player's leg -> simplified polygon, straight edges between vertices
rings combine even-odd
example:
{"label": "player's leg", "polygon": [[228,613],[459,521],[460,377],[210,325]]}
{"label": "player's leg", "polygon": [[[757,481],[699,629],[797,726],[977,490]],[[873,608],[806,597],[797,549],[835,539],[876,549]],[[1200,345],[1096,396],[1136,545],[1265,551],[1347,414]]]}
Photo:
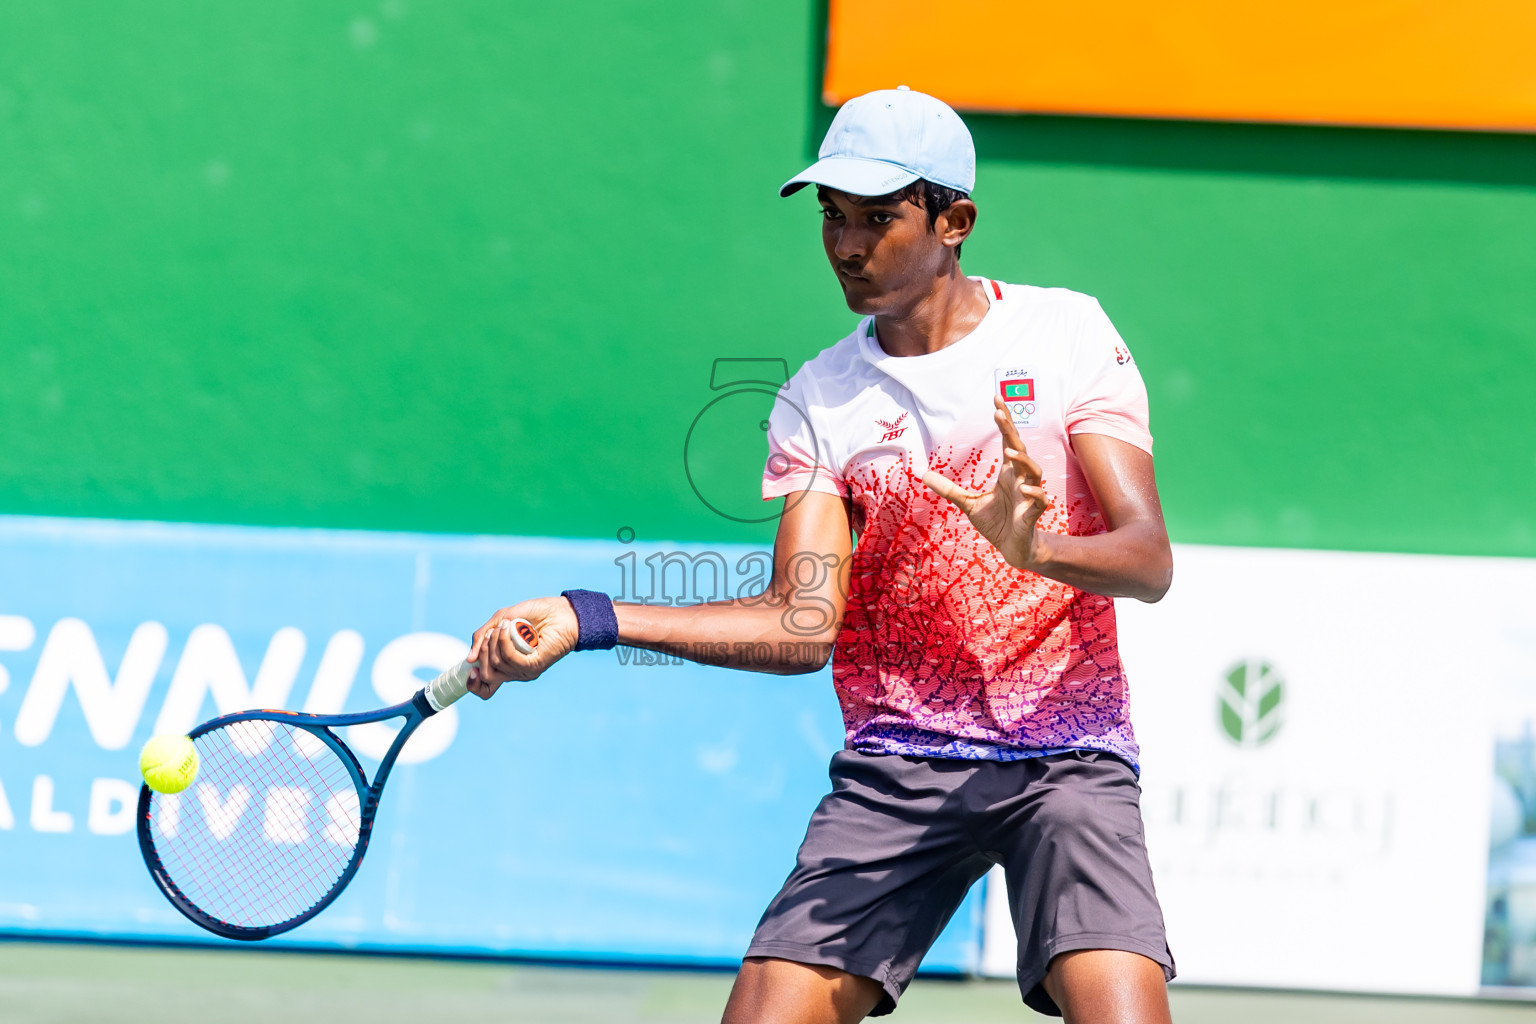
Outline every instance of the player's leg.
{"label": "player's leg", "polygon": [[806,964],[772,958],[750,958],[745,960],[733,986],[721,1024],[853,1024],[869,1015],[884,995],[883,987],[871,978],[858,976],[829,966]]}
{"label": "player's leg", "polygon": [[1041,1013],[1065,1015],[1078,1023],[1167,1021],[1166,982],[1174,973],[1144,843],[1136,775],[1127,763],[1107,753],[1082,751],[995,765],[989,769],[987,789],[995,807],[988,823],[988,843],[1004,866],[1019,943],[1018,976],[1024,1002]]}
{"label": "player's leg", "polygon": [[748,948],[725,1018],[731,1024],[850,1021],[891,1012],[926,952],[975,882],[992,864],[976,847],[964,817],[961,790],[973,771],[974,762],[936,761],[892,755],[870,755],[844,750],[832,757],[832,789],[813,814],[793,870],[767,909]]}
{"label": "player's leg", "polygon": [[1076,950],[1055,956],[1042,985],[1062,1013],[1066,1024],[1171,1024],[1164,968],[1155,961],[1139,954],[1120,950]]}

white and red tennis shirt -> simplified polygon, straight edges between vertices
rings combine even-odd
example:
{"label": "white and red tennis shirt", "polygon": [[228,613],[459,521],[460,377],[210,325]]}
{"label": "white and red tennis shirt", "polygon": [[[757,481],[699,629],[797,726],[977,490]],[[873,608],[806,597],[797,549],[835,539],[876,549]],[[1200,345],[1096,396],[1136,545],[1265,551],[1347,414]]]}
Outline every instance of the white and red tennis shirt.
{"label": "white and red tennis shirt", "polygon": [[858,534],[845,618],[834,649],[833,676],[852,750],[955,758],[1009,760],[1080,748],[1107,750],[1136,765],[1139,751],[1129,722],[1126,678],[1119,658],[1113,601],[1009,565],[958,509],[923,485],[921,475],[930,468],[974,492],[992,487],[1003,459],[991,396],[1002,394],[1030,454],[1041,466],[1051,505],[1038,527],[1061,534],[1092,535],[1108,528],[1069,443],[1076,433],[1105,434],[1151,452],[1146,389],[1126,347],[1095,298],[1065,289],[1010,285],[981,278],[991,307],[972,333],[936,353],[889,357],[873,337],[873,318],[808,362],[781,388],[769,425],[769,455],[762,486],[765,500],[810,489],[849,497]]}

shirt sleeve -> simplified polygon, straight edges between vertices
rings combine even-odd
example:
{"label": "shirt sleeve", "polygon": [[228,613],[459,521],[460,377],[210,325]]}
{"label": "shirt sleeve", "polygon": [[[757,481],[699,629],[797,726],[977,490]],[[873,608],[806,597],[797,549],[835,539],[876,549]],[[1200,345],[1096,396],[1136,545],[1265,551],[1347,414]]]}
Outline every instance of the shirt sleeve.
{"label": "shirt sleeve", "polygon": [[828,437],[818,434],[814,424],[818,419],[818,393],[803,367],[779,391],[769,422],[767,434],[768,454],[764,470],[762,489],[763,499],[767,500],[807,490],[819,491],[846,497],[849,491],[839,472],[833,466]]}
{"label": "shirt sleeve", "polygon": [[1147,392],[1136,364],[1124,342],[1097,301],[1093,300],[1080,325],[1078,341],[1073,361],[1072,395],[1064,417],[1068,436],[1081,433],[1105,434],[1133,445],[1151,454],[1152,450]]}

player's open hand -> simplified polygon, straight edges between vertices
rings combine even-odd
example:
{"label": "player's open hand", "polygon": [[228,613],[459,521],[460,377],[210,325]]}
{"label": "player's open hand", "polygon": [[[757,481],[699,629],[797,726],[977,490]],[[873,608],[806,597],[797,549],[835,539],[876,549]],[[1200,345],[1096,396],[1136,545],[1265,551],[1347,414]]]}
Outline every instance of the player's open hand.
{"label": "player's open hand", "polygon": [[[474,663],[468,684],[469,691],[484,699],[489,699],[504,681],[528,681],[536,678],[551,665],[573,649],[578,636],[577,620],[569,601],[563,597],[532,599],[498,611],[481,627],[475,631],[467,659]],[[531,655],[522,653],[513,640],[513,619],[527,620],[538,636]]]}
{"label": "player's open hand", "polygon": [[998,549],[1008,563],[1018,569],[1034,569],[1036,554],[1036,522],[1049,506],[1050,500],[1043,487],[1041,468],[1029,455],[1001,397],[994,396],[994,420],[1002,436],[1004,463],[992,490],[973,494],[940,474],[929,470],[922,477],[924,484],[964,512],[978,531]]}

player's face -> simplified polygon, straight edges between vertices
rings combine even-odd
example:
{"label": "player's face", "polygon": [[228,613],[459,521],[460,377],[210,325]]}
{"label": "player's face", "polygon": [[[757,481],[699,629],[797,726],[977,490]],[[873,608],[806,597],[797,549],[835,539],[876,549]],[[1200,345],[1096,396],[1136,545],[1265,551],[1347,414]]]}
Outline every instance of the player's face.
{"label": "player's face", "polygon": [[822,236],[825,250],[850,309],[859,314],[901,315],[930,295],[936,279],[948,271],[952,255],[930,224],[925,209],[904,200],[881,197],[860,197],[823,187],[817,190],[823,214]]}

